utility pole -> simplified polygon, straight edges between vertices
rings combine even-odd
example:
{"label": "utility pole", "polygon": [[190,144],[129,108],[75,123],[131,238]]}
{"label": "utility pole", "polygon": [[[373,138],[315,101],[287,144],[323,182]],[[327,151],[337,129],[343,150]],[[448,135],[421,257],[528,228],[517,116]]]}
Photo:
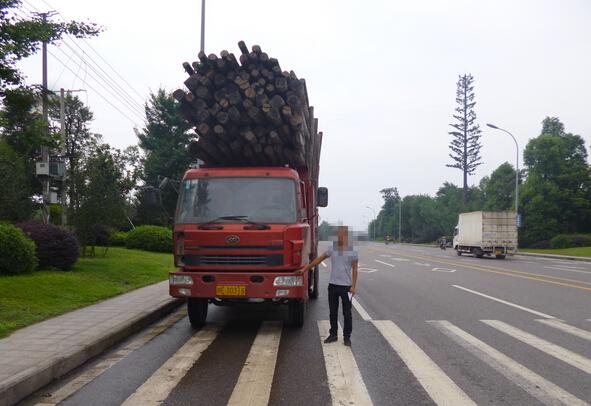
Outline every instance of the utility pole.
{"label": "utility pole", "polygon": [[[44,124],[44,133],[46,141],[49,137],[48,106],[48,90],[47,67],[47,42],[45,39],[42,43],[42,112]],[[44,223],[48,223],[50,219],[50,211],[49,207],[50,199],[50,177],[45,175],[42,178],[42,196],[43,206],[42,210]],[[49,167],[49,161],[50,153],[48,145],[41,145],[41,162],[47,167]],[[42,13],[36,13],[46,22],[48,18],[56,13],[53,11]]]}
{"label": "utility pole", "polygon": [[401,242],[401,231],[402,221],[401,223],[402,217],[402,199],[403,198],[399,197],[399,221],[398,240],[400,244]]}

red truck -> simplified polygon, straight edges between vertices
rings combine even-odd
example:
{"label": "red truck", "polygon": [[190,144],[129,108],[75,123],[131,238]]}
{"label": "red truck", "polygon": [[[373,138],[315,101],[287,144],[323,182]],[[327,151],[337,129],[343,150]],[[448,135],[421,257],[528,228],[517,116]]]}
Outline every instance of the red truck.
{"label": "red truck", "polygon": [[[264,167],[202,167],[186,171],[181,184],[174,223],[174,260],[177,271],[170,273],[170,293],[173,297],[187,298],[189,319],[192,325],[199,326],[206,322],[208,304],[225,305],[248,303],[271,303],[288,305],[289,323],[300,327],[304,321],[308,298],[318,297],[318,268],[301,275],[294,273],[318,255],[318,207],[326,207],[328,196],[327,188],[317,188],[316,177],[311,177],[308,167],[291,168],[286,166]],[[318,174],[317,166],[312,172]]]}

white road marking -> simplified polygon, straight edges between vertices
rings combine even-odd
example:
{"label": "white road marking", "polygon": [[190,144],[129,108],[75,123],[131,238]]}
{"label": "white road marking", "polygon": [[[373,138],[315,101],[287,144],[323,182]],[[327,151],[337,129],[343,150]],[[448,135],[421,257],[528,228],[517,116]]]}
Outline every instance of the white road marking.
{"label": "white road marking", "polygon": [[231,396],[227,406],[266,406],[269,400],[282,330],[282,326],[281,322],[275,321],[265,321],[262,324],[253,343],[240,375]]}
{"label": "white road marking", "polygon": [[[339,342],[328,344],[322,344],[322,348],[332,401],[332,405],[336,406],[349,405],[369,406],[373,404],[357,365],[350,347],[345,346]],[[330,323],[326,320],[318,321],[318,326],[321,342],[329,335]]]}
{"label": "white road marking", "polygon": [[321,263],[323,267],[327,267],[326,263],[323,261]]}
{"label": "white road marking", "polygon": [[431,265],[432,264],[424,263],[414,262],[413,265],[421,266],[430,267]]}
{"label": "white road marking", "polygon": [[383,257],[391,257],[391,255],[387,254],[381,254],[378,256]]}
{"label": "white road marking", "polygon": [[395,324],[389,320],[377,320],[372,322],[393,349],[401,358],[428,394],[437,405],[476,405],[431,359],[419,346],[415,343]]}
{"label": "white road marking", "polygon": [[559,265],[564,268],[577,269],[586,269],[586,268],[578,266],[564,265]]}
{"label": "white road marking", "polygon": [[432,271],[440,272],[444,272],[453,273],[457,271],[455,269],[439,268],[433,268]]}
{"label": "white road marking", "polygon": [[443,320],[439,321],[430,321],[433,325],[463,348],[503,375],[510,381],[514,383],[526,391],[541,402],[548,405],[588,405],[587,403],[571,394],[510,358],[473,336],[447,321]]}
{"label": "white road marking", "polygon": [[410,260],[405,258],[391,257],[390,259],[394,261],[403,262],[407,262]]}
{"label": "white road marking", "polygon": [[484,323],[518,340],[550,355],[555,357],[564,362],[589,374],[591,374],[591,360],[562,347],[519,329],[501,321],[495,320],[480,320]]}
{"label": "white road marking", "polygon": [[374,260],[374,261],[391,267],[396,267],[396,265],[391,264],[375,259]]}
{"label": "white road marking", "polygon": [[195,334],[170,358],[142,385],[129,397],[126,400],[122,405],[131,406],[139,406],[160,405],[200,357],[202,354],[216,338],[220,330],[220,326],[212,324],[208,324]]}
{"label": "white road marking", "polygon": [[546,266],[543,268],[547,269],[565,271],[574,272],[578,273],[591,274],[591,271],[587,271],[575,269],[572,269],[561,266],[562,267],[550,267]]}
{"label": "white road marking", "polygon": [[591,332],[572,326],[567,324],[562,321],[556,319],[552,320],[544,319],[539,319],[535,320],[543,324],[553,327],[562,331],[578,337],[586,340],[591,341]]}
{"label": "white road marking", "polygon": [[536,315],[545,318],[551,319],[555,319],[555,317],[550,315],[533,310],[526,307],[515,304],[510,302],[481,293],[458,285],[452,285],[452,286],[465,291],[496,301],[519,309]]}
{"label": "white road marking", "polygon": [[352,302],[353,307],[355,308],[362,318],[364,320],[368,321],[372,320],[371,316],[366,311],[357,300],[354,296]]}
{"label": "white road marking", "polygon": [[55,391],[48,397],[44,397],[42,401],[34,406],[54,406],[66,399],[109,369],[120,361],[132,352],[142,347],[181,319],[186,317],[186,308],[183,307],[165,318],[161,321],[149,329],[144,335],[140,336],[132,341],[123,348],[117,351],[100,362],[79,374]]}

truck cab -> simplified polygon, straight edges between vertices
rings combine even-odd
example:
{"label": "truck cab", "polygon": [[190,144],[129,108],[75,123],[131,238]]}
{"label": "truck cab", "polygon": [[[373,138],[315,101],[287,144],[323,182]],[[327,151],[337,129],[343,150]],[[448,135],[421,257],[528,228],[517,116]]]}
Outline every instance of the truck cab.
{"label": "truck cab", "polygon": [[175,271],[170,274],[170,295],[188,299],[189,319],[194,326],[205,323],[208,304],[225,305],[244,303],[272,303],[289,305],[290,322],[302,326],[308,297],[316,298],[318,291],[318,269],[302,274],[295,273],[317,255],[317,196],[320,196],[320,206],[326,206],[326,190],[320,187],[320,193],[307,176],[307,171],[282,167],[202,168],[188,170],[181,183],[173,230]]}

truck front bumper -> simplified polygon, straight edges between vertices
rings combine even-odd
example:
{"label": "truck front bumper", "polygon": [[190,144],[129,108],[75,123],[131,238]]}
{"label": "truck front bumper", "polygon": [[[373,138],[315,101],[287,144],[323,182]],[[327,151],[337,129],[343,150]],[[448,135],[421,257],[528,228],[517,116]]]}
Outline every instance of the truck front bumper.
{"label": "truck front bumper", "polygon": [[[292,273],[255,273],[207,272],[170,272],[169,291],[171,296],[179,298],[186,298],[233,299],[300,299],[308,297],[308,288],[307,273],[296,275]],[[287,277],[287,278],[300,277],[302,283],[297,285],[287,284],[274,284],[276,278]],[[193,283],[185,283],[191,281]]]}

